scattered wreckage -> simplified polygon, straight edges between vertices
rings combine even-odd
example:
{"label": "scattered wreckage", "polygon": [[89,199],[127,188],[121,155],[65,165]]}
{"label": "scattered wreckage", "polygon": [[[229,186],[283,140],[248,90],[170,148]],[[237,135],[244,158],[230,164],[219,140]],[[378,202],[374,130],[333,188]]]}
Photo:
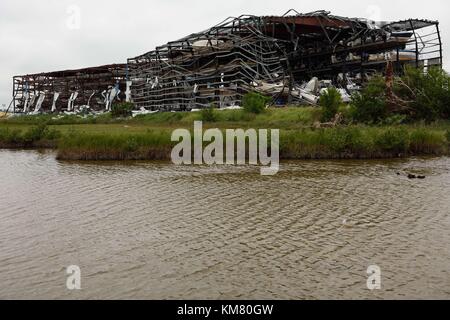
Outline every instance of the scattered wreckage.
{"label": "scattered wreckage", "polygon": [[244,94],[253,91],[271,97],[274,105],[317,104],[321,94],[333,86],[337,88],[345,102],[349,102],[352,93],[359,90],[370,77],[377,73],[384,73],[387,63],[391,63],[394,74],[401,74],[405,65],[412,65],[425,70],[432,66],[442,66],[442,45],[438,21],[412,19],[395,22],[376,22],[361,18],[348,18],[336,16],[324,11],[301,14],[293,9],[282,16],[256,16],[244,15],[237,18],[230,18],[207,30],[168,43],[140,56],[128,59],[126,64],[97,67],[14,77],[13,113],[67,112],[76,113],[87,111],[105,112],[110,110],[112,104],[117,101],[133,102],[136,108],[134,115],[163,111],[181,111],[198,110],[213,106],[220,109],[240,108]]}

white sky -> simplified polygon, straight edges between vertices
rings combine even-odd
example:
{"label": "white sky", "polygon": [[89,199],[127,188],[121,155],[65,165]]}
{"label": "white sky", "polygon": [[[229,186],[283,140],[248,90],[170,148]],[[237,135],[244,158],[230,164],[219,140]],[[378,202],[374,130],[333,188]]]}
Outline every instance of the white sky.
{"label": "white sky", "polygon": [[[450,61],[446,55],[450,38],[450,19],[446,19],[450,12],[450,2],[442,0],[415,1],[409,0],[340,0],[303,1],[293,0],[225,0],[219,1],[207,0],[95,0],[0,0],[0,107],[4,104],[9,104],[12,94],[12,79],[13,75],[86,67],[112,63],[124,63],[127,59],[151,50],[156,46],[208,28],[220,22],[229,16],[238,16],[242,14],[269,15],[281,15],[291,8],[303,13],[319,10],[326,10],[338,15],[353,17],[365,17],[377,20],[397,20],[411,18],[423,18],[440,21],[444,45],[445,67]],[[74,29],[73,11],[69,9],[74,6],[80,9],[80,28]]]}

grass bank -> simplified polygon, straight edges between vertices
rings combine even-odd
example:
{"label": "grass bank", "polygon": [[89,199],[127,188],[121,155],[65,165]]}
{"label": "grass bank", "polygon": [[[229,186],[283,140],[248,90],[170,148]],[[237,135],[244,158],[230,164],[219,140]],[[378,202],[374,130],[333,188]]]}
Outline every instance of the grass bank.
{"label": "grass bank", "polygon": [[355,159],[390,158],[430,155],[448,155],[450,136],[447,131],[431,127],[397,126],[370,127],[365,126],[342,127],[314,130],[309,129],[298,131],[289,130],[281,132],[281,151],[280,156],[284,159]]}
{"label": "grass bank", "polygon": [[[450,122],[438,122],[431,124],[418,123],[403,125],[383,125],[379,126],[347,125],[333,128],[315,129],[313,123],[321,118],[321,110],[317,108],[286,108],[284,109],[273,109],[259,115],[248,114],[241,111],[227,111],[215,112],[213,121],[205,122],[203,127],[224,129],[241,128],[273,128],[280,129],[280,155],[282,159],[347,159],[388,158],[427,155],[449,155]],[[96,118],[89,117],[83,118],[73,116],[58,118],[50,116],[19,117],[0,121],[0,148],[53,148],[58,150],[58,158],[64,160],[169,160],[171,151],[175,143],[170,141],[172,131],[176,128],[185,128],[192,129],[194,121],[203,119],[201,113],[159,113],[130,119],[114,119],[107,115]]]}
{"label": "grass bank", "polygon": [[39,125],[16,128],[12,128],[9,126],[4,126],[0,125],[0,148],[5,149],[16,149],[39,148],[56,148],[58,143],[63,136],[57,129],[50,129],[46,124],[37,124]]}
{"label": "grass bank", "polygon": [[300,108],[290,107],[292,108],[273,109],[269,109],[265,112],[260,114],[253,114],[238,110],[213,111],[213,119],[204,120],[201,112],[168,112],[143,115],[132,118],[120,119],[122,118],[114,118],[109,114],[81,117],[73,115],[62,116],[46,115],[35,115],[16,117],[10,118],[6,120],[0,120],[0,127],[10,126],[11,127],[17,127],[33,125],[44,123],[50,126],[56,126],[64,130],[68,126],[96,125],[98,126],[105,125],[118,127],[125,125],[136,128],[140,127],[145,130],[149,127],[177,128],[181,127],[186,128],[191,127],[193,122],[202,120],[210,127],[216,126],[220,128],[275,128],[296,129],[308,126],[321,118],[321,111],[319,108],[307,107]]}
{"label": "grass bank", "polygon": [[65,160],[169,160],[172,148],[171,135],[171,130],[149,130],[144,133],[131,133],[115,134],[72,132],[63,136],[58,142],[57,146],[58,152],[58,159]]}

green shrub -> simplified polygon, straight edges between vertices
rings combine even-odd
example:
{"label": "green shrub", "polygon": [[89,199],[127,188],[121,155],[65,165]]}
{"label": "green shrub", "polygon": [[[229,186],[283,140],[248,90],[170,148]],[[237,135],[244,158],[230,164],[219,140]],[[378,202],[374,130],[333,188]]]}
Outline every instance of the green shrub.
{"label": "green shrub", "polygon": [[131,137],[125,141],[124,146],[123,148],[125,152],[134,152],[138,150],[139,146],[139,142],[138,142],[136,137]]}
{"label": "green shrub", "polygon": [[21,132],[22,131],[17,129],[13,130],[6,128],[5,129],[1,128],[0,131],[0,142],[8,144],[18,144],[22,142],[23,141]]}
{"label": "green shrub", "polygon": [[46,124],[42,123],[38,125],[30,127],[24,132],[18,129],[12,130],[8,128],[4,129],[0,129],[0,142],[5,143],[9,145],[20,146],[33,146],[35,142],[46,141],[53,141],[57,140],[62,136],[60,132],[54,129],[50,129]]}
{"label": "green shrub", "polygon": [[44,139],[48,133],[50,131],[49,130],[46,124],[42,124],[30,128],[24,133],[23,138],[24,142],[30,144]]}
{"label": "green shrub", "polygon": [[410,136],[411,143],[410,150],[415,154],[439,154],[442,150],[445,145],[446,138],[441,132],[437,132],[432,130],[423,128],[420,128],[413,131]]}
{"label": "green shrub", "polygon": [[409,150],[410,142],[410,137],[408,131],[404,128],[389,128],[381,132],[375,139],[375,143],[378,148],[383,151],[395,154],[401,154],[405,153]]}
{"label": "green shrub", "polygon": [[122,102],[124,103],[119,103],[113,104],[113,105],[111,109],[111,114],[113,118],[123,118],[130,117],[134,108],[134,104],[127,102]]}
{"label": "green shrub", "polygon": [[48,131],[46,133],[44,139],[52,141],[57,140],[62,136],[61,132],[55,129],[48,129]]}
{"label": "green shrub", "polygon": [[327,90],[320,98],[319,104],[323,108],[322,121],[322,122],[326,122],[330,121],[335,117],[337,112],[338,112],[340,104],[342,103],[342,99],[341,95],[337,89],[333,87]]}
{"label": "green shrub", "polygon": [[345,152],[353,154],[358,154],[368,152],[370,152],[373,146],[371,140],[366,137],[360,129],[359,127],[349,127],[347,128],[337,128],[337,136],[339,136],[340,144],[341,148],[338,152]]}
{"label": "green shrub", "polygon": [[255,92],[248,92],[243,98],[243,106],[244,110],[248,113],[259,114],[264,112],[268,103],[269,103],[271,99],[265,96]]}
{"label": "green shrub", "polygon": [[388,111],[385,94],[386,88],[385,80],[380,75],[370,80],[366,87],[359,93],[355,93],[352,97],[352,101],[351,105],[353,110],[352,117],[357,121],[365,123],[378,123],[387,117]]}
{"label": "green shrub", "polygon": [[201,110],[201,120],[205,122],[215,122],[217,121],[217,117],[215,113],[214,109],[211,105],[211,107],[205,108]]}

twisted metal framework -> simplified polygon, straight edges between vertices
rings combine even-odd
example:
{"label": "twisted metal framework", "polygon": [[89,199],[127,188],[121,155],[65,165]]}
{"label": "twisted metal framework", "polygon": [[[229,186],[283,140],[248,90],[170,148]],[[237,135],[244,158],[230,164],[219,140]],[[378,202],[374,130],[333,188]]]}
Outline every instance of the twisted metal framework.
{"label": "twisted metal framework", "polygon": [[230,19],[219,25],[205,32],[192,35],[158,48],[154,51],[128,61],[132,81],[133,99],[138,106],[182,110],[208,106],[212,103],[228,104],[232,105],[241,100],[243,95],[250,90],[250,82],[262,79],[269,79],[273,82],[283,80],[285,76],[284,72],[287,62],[285,46],[284,42],[265,36],[261,31],[262,22],[259,18],[250,16],[243,16],[237,19]]}
{"label": "twisted metal framework", "polygon": [[[375,23],[369,20],[338,17],[324,11],[301,14],[294,10],[290,10],[284,16],[269,16],[261,17],[244,15],[237,18],[231,18],[203,32],[197,33],[159,47],[152,51],[128,60],[134,101],[137,106],[157,110],[186,110],[212,106],[221,107],[239,105],[244,94],[253,90],[260,91],[289,104],[292,100],[291,92],[295,86],[315,76],[324,79],[336,80],[340,74],[361,79],[370,71],[382,71],[388,61],[395,61],[399,73],[403,68],[403,64],[412,63],[420,67],[425,60],[440,65],[442,60],[442,46],[439,33],[438,22],[423,20],[411,20],[394,23]],[[418,31],[427,27],[435,27],[436,31],[432,32],[429,41],[422,41]],[[431,57],[424,57],[424,51],[436,42],[441,47],[441,51]],[[414,57],[408,56],[411,46],[414,48]]]}
{"label": "twisted metal framework", "polygon": [[[387,62],[392,62],[395,73],[401,73],[406,65],[412,65],[425,70],[432,66],[442,66],[442,45],[438,22],[414,19],[395,22],[375,22],[365,19],[334,16],[324,10],[300,15],[296,10],[290,10],[282,16],[259,16],[244,15],[237,18],[230,18],[209,29],[166,44],[138,57],[128,59],[128,64],[110,65],[98,67],[19,76],[14,77],[13,104],[14,112],[73,111],[78,106],[89,105],[92,110],[107,110],[113,100],[132,100],[139,109],[178,111],[213,106],[221,108],[240,105],[245,94],[250,91],[258,91],[273,98],[276,104],[288,104],[301,100],[300,85],[316,76],[348,91],[348,84],[362,84],[373,72],[383,72]],[[117,95],[112,93],[112,87],[121,93]]]}
{"label": "twisted metal framework", "polygon": [[[38,108],[43,111],[62,111],[70,111],[70,102],[75,106],[85,106],[89,105],[93,110],[101,110],[105,109],[105,95],[112,87],[116,86],[120,91],[120,98],[125,99],[126,83],[126,64],[114,64],[109,65],[73,70],[69,70],[18,76],[13,77],[13,113],[23,113],[32,112]],[[40,97],[42,101],[40,105],[38,105]]]}

